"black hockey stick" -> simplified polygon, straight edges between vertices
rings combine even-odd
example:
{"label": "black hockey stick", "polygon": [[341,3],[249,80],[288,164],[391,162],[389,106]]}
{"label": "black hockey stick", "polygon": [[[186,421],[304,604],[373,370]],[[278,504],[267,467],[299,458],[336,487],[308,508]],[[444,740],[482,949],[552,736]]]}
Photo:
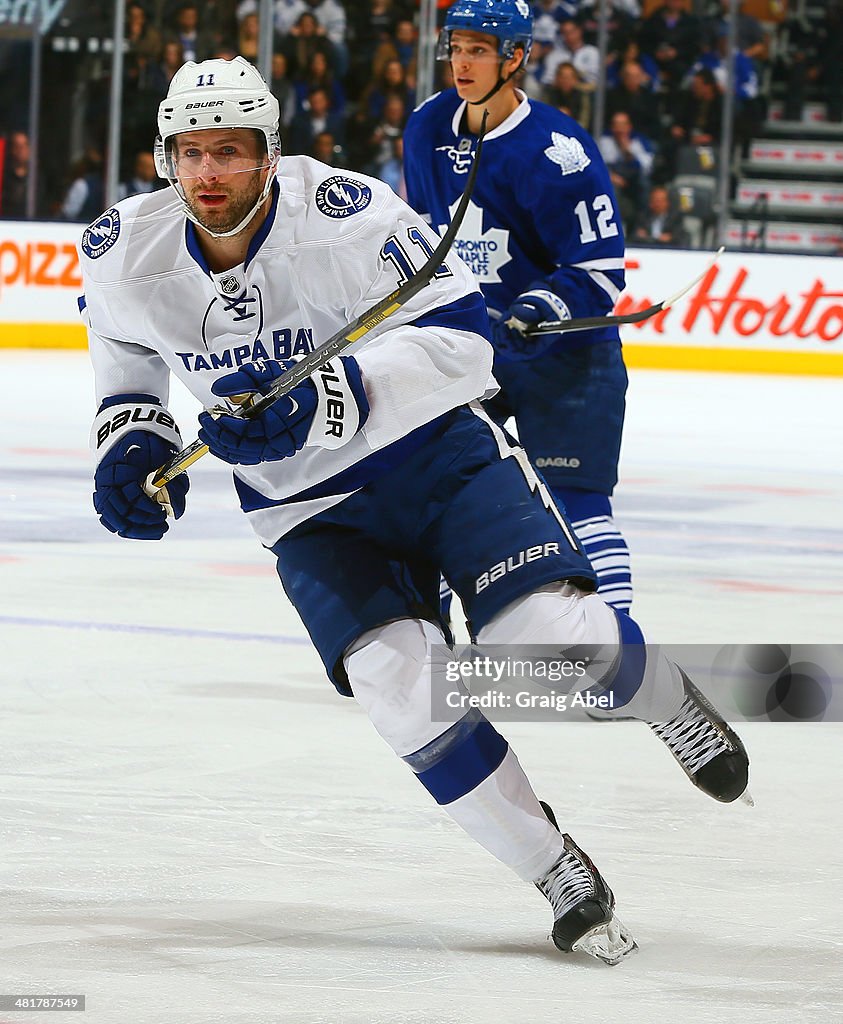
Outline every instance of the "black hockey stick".
{"label": "black hockey stick", "polygon": [[526,337],[585,330],[598,329],[604,327],[640,323],[661,312],[670,308],[703,278],[716,263],[725,248],[720,247],[708,265],[690,282],[673,295],[664,300],[636,313],[579,318],[557,321],[544,321],[524,331]]}
{"label": "black hockey stick", "polygon": [[[464,190],[449,227],[427,261],[408,281],[342,328],[329,339],[277,379],[267,393],[250,395],[236,410],[227,414],[240,418],[254,418],[306,379],[314,372],[349,346],[367,334],[405,304],[431,281],[449,251],[467,210],[477,175],[487,116],[484,112],[479,133],[474,159]],[[146,491],[151,496],[205,455],[210,448],[198,439],[148,476],[145,486]]]}

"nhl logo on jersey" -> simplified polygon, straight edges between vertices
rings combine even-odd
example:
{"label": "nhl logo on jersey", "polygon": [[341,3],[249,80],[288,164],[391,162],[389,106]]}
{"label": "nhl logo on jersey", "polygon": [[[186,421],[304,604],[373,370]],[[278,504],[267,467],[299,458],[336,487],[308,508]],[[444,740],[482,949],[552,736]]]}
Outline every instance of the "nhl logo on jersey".
{"label": "nhl logo on jersey", "polygon": [[81,246],[84,253],[91,259],[97,259],[106,253],[117,241],[120,231],[120,214],[116,208],[111,208],[103,214],[87,227],[82,236]]}
{"label": "nhl logo on jersey", "polygon": [[551,132],[552,145],[543,151],[548,159],[559,166],[563,175],[574,173],[581,171],[590,164],[591,160],[585,152],[580,141],[557,132]]}
{"label": "nhl logo on jersey", "polygon": [[471,141],[468,137],[460,138],[456,146],[452,145],[436,147],[436,152],[445,152],[453,164],[453,170],[455,174],[466,174],[469,170],[472,164],[473,160],[471,149]]}
{"label": "nhl logo on jersey", "polygon": [[326,180],[320,184],[315,193],[315,200],[317,208],[325,215],[334,219],[344,218],[360,212],[370,204],[372,196],[371,189],[363,183],[352,179],[340,176],[336,176]]}
{"label": "nhl logo on jersey", "polygon": [[240,282],[236,276],[228,276],[220,279],[220,288],[225,294],[230,295],[235,293],[239,290]]}

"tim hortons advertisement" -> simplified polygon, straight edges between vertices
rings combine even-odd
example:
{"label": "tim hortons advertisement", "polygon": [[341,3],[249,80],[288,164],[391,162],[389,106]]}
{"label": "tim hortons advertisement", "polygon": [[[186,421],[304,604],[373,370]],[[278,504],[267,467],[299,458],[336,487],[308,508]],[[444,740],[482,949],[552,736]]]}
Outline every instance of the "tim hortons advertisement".
{"label": "tim hortons advertisement", "polygon": [[[637,325],[623,326],[622,335],[629,365],[677,368],[740,370],[763,372],[843,374],[843,294],[838,258],[725,253],[675,306]],[[706,268],[707,258],[704,253],[629,249],[626,262],[626,289],[617,302],[616,314],[635,313],[674,294]]]}
{"label": "tim hortons advertisement", "polygon": [[[621,328],[629,366],[822,374],[843,374],[843,287],[837,258],[731,253],[726,252],[675,306],[640,324]],[[0,346],[85,347],[85,335],[77,310],[82,287],[75,247],[83,228],[74,224],[0,222]],[[710,262],[710,253],[636,248],[627,251],[626,288],[615,307],[618,314],[634,313],[671,296],[702,272]]]}
{"label": "tim hortons advertisement", "polygon": [[85,347],[86,337],[78,312],[77,298],[83,292],[76,247],[84,226],[76,224],[0,221],[0,347]]}

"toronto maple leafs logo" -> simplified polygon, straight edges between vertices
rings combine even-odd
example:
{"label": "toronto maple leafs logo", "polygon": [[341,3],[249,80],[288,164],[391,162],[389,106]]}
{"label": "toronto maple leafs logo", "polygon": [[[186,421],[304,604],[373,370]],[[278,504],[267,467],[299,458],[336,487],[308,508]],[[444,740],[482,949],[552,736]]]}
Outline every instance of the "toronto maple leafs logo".
{"label": "toronto maple leafs logo", "polygon": [[456,146],[451,145],[436,147],[436,152],[445,152],[453,164],[453,171],[457,174],[466,174],[469,170],[473,161],[471,149],[471,141],[466,138],[461,138]]}
{"label": "toronto maple leafs logo", "polygon": [[590,157],[586,154],[580,141],[557,132],[551,132],[552,145],[543,151],[548,159],[559,166],[563,175],[574,173],[581,171],[591,163]]}
{"label": "toronto maple leafs logo", "polygon": [[120,230],[120,214],[116,208],[112,208],[104,213],[85,229],[82,237],[81,246],[84,253],[91,259],[96,259],[102,256],[114,245],[118,238]]}
{"label": "toronto maple leafs logo", "polygon": [[[464,219],[453,244],[454,249],[461,259],[467,264],[480,284],[490,284],[500,282],[499,269],[511,260],[508,249],[509,231],[494,227],[483,230],[483,210],[472,201],[468,205]],[[459,200],[448,209],[453,217],[456,210]],[[447,224],[439,228],[440,235],[446,230]]]}
{"label": "toronto maple leafs logo", "polygon": [[371,201],[372,197],[371,189],[362,182],[342,176],[335,176],[324,181],[320,184],[315,193],[315,202],[318,209],[327,216],[335,219],[348,217],[365,209]]}

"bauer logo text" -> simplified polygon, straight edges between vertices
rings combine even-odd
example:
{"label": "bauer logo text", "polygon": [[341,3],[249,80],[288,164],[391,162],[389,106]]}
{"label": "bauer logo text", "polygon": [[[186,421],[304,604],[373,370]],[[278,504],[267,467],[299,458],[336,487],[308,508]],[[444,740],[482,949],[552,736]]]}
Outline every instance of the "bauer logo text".
{"label": "bauer logo text", "polygon": [[531,562],[554,555],[559,555],[559,545],[554,542],[549,542],[542,545],[537,545],[521,550],[506,559],[495,564],[477,578],[475,584],[475,592],[479,593],[495,582],[509,573],[516,571]]}

